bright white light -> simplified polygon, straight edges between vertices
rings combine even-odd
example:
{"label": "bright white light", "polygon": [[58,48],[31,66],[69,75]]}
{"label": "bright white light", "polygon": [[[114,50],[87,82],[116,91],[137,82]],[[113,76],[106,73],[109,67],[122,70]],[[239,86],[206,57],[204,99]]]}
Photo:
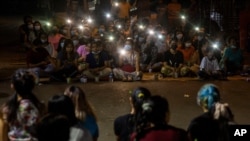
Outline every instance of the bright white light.
{"label": "bright white light", "polygon": [[163,37],[160,33],[158,36],[159,39],[163,39]]}
{"label": "bright white light", "polygon": [[182,14],[181,19],[185,20],[187,18],[183,15]]}
{"label": "bright white light", "polygon": [[103,37],[103,34],[100,34],[101,37]]}
{"label": "bright white light", "polygon": [[113,4],[117,7],[120,5],[118,4],[120,3],[116,2]]}
{"label": "bright white light", "polygon": [[51,26],[51,23],[49,22],[46,23],[47,26]]}
{"label": "bright white light", "polygon": [[121,25],[117,25],[117,28],[120,29],[121,27]]}
{"label": "bright white light", "polygon": [[111,16],[110,12],[109,14],[108,12],[106,15],[107,18],[110,18]]}
{"label": "bright white light", "polygon": [[88,23],[92,23],[94,21],[90,18],[88,18],[87,21]]}
{"label": "bright white light", "polygon": [[142,29],[145,27],[143,25],[139,25],[139,28]]}
{"label": "bright white light", "polygon": [[81,25],[79,25],[79,29],[83,30],[83,26]]}
{"label": "bright white light", "polygon": [[70,19],[69,19],[67,19],[67,23],[69,23],[70,25],[71,21]]}
{"label": "bright white light", "polygon": [[153,30],[149,30],[149,34],[152,35],[154,34],[154,31]]}
{"label": "bright white light", "polygon": [[126,53],[127,52],[123,49],[121,49],[120,52],[121,55],[125,55]]}
{"label": "bright white light", "polygon": [[198,31],[199,31],[200,28],[199,27],[195,27],[195,30]]}
{"label": "bright white light", "polygon": [[218,48],[218,44],[216,43],[215,43],[211,46],[214,48]]}
{"label": "bright white light", "polygon": [[110,41],[113,41],[114,39],[113,35],[112,37],[111,35],[109,38]]}

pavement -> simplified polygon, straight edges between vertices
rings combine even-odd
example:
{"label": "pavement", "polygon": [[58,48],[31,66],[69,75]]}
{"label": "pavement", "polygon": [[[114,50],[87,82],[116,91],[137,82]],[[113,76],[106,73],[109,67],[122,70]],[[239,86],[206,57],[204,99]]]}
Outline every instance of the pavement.
{"label": "pavement", "polygon": [[[250,83],[246,81],[246,77],[237,76],[229,77],[229,81],[200,81],[195,78],[180,78],[176,79],[172,78],[167,78],[159,80],[153,80],[153,74],[145,74],[142,82],[124,82],[116,81],[112,83],[103,81],[96,83],[94,82],[82,83],[76,80],[69,84],[62,82],[51,82],[36,86],[34,92],[38,98],[46,103],[51,96],[57,94],[62,94],[65,88],[70,85],[75,85],[81,87],[85,92],[87,98],[93,107],[98,119],[98,123],[100,130],[100,134],[99,141],[109,141],[116,140],[113,131],[113,122],[116,117],[127,113],[130,111],[129,98],[129,91],[139,86],[147,87],[154,95],[162,95],[168,99],[170,106],[171,116],[169,124],[186,129],[191,119],[192,119],[203,112],[196,103],[196,96],[197,92],[201,86],[207,83],[212,83],[218,86],[221,92],[222,102],[228,102],[235,116],[236,122],[240,124],[250,124],[250,93]],[[25,67],[25,53],[18,49],[18,37],[17,32],[12,31],[17,31],[18,25],[21,21],[21,17],[0,17],[0,92],[0,105],[5,102],[10,95],[14,92],[10,87],[10,75],[18,68]]]}

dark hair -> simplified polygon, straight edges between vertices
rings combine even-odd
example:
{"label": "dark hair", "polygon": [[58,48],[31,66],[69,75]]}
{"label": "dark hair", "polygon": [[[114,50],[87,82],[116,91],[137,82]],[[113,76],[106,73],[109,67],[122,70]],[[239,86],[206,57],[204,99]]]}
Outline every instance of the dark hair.
{"label": "dark hair", "polygon": [[60,44],[63,40],[67,40],[66,39],[65,37],[61,37],[59,40],[59,43],[57,48],[57,52],[60,52],[63,48],[63,46],[62,48]]}
{"label": "dark hair", "polygon": [[53,114],[49,114],[45,116],[38,122],[37,129],[37,137],[39,141],[68,141],[70,137],[70,123],[67,117],[62,115]]}
{"label": "dark hair", "polygon": [[138,140],[144,136],[145,134],[145,128],[149,125],[147,124],[152,123],[154,124],[154,128],[160,129],[166,127],[167,123],[166,118],[166,113],[169,113],[169,105],[167,99],[163,97],[156,95],[157,96],[152,96],[149,100],[145,101],[144,102],[142,105],[142,110],[140,114],[137,114],[141,116],[139,116],[136,121],[136,140]]}
{"label": "dark hair", "polygon": [[[75,57],[75,51],[73,41],[70,39],[66,39],[64,42],[64,46],[62,50],[63,52],[63,57],[68,59],[69,60],[73,60]],[[73,49],[72,50],[70,53],[70,57],[69,55],[70,58],[68,58],[66,50],[66,46],[68,45],[71,44]]]}
{"label": "dark hair", "polygon": [[137,87],[139,88],[134,89],[132,93],[131,94],[132,102],[133,106],[134,104],[135,110],[139,110],[140,109],[142,104],[143,104],[144,100],[149,99],[151,95],[151,93],[147,88],[141,87]]}
{"label": "dark hair", "polygon": [[26,20],[31,20],[32,22],[32,17],[28,15],[27,15],[23,17],[23,22],[26,23],[28,21]]}
{"label": "dark hair", "polygon": [[16,119],[18,106],[19,106],[18,96],[19,96],[23,99],[27,99],[31,101],[36,107],[40,112],[41,108],[41,104],[37,98],[33,93],[32,90],[34,89],[35,85],[35,78],[33,74],[24,69],[18,69],[13,75],[11,79],[11,82],[15,90],[15,94],[11,96],[5,105],[8,109],[7,117],[7,121],[10,123],[14,122]]}
{"label": "dark hair", "polygon": [[75,125],[77,123],[77,119],[75,115],[75,111],[73,102],[72,101],[69,96],[63,95],[55,95],[49,100],[48,105],[48,112],[51,113],[56,114],[60,114],[65,116],[69,119],[70,123],[71,126]]}

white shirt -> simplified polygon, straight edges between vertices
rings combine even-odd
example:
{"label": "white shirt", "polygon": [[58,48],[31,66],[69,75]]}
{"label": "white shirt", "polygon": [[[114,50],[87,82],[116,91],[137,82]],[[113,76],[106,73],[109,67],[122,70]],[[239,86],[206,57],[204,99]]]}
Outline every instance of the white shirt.
{"label": "white shirt", "polygon": [[200,65],[200,70],[205,70],[207,72],[212,72],[220,70],[217,59],[215,59],[209,60],[207,56],[203,57],[203,58]]}

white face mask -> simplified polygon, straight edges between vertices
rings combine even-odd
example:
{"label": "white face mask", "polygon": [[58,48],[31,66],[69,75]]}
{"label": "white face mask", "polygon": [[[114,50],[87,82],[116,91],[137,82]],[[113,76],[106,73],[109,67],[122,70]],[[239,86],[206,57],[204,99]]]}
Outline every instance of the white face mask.
{"label": "white face mask", "polygon": [[79,41],[77,40],[73,40],[73,42],[74,46],[78,45]]}
{"label": "white face mask", "polygon": [[130,45],[125,45],[124,48],[127,52],[128,51],[132,49],[132,46]]}
{"label": "white face mask", "polygon": [[197,37],[199,41],[203,39],[203,37],[201,36],[199,36]]}
{"label": "white face mask", "polygon": [[232,50],[233,49],[238,48],[234,45],[231,45]]}
{"label": "white face mask", "polygon": [[190,47],[191,45],[191,43],[185,43],[185,47]]}
{"label": "white face mask", "polygon": [[64,47],[64,42],[60,43],[60,46],[63,47]]}
{"label": "white face mask", "polygon": [[35,26],[35,30],[40,30],[40,26]]}
{"label": "white face mask", "polygon": [[44,43],[48,41],[45,39],[46,40],[42,39],[41,40],[42,43]]}

